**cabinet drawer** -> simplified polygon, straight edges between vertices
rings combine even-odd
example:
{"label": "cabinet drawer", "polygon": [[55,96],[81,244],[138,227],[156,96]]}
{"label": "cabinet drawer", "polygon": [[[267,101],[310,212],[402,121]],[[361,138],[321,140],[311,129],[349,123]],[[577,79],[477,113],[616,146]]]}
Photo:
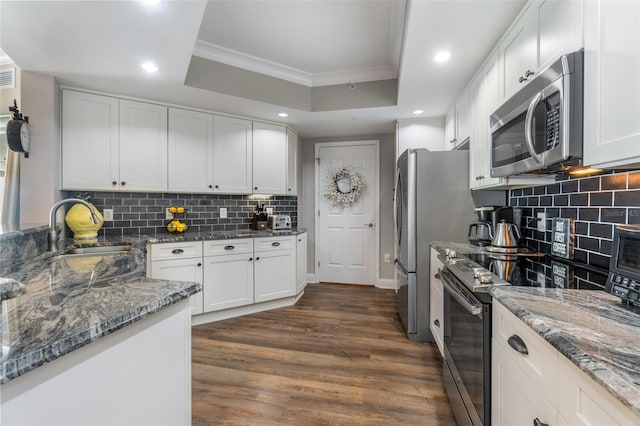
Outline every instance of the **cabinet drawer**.
{"label": "cabinet drawer", "polygon": [[151,244],[151,261],[168,260],[201,257],[202,255],[202,241],[195,241],[193,242],[167,243],[155,244]]}
{"label": "cabinet drawer", "polygon": [[[496,342],[501,345],[517,365],[554,406],[557,405],[558,395],[558,352],[540,336],[501,304],[496,301],[493,305],[493,336]],[[522,342],[526,347],[528,354],[521,353],[508,342],[511,338],[514,346]]]}
{"label": "cabinet drawer", "polygon": [[255,252],[261,252],[277,250],[289,250],[295,248],[295,236],[286,236],[282,237],[255,238]]}
{"label": "cabinet drawer", "polygon": [[233,255],[238,254],[253,253],[253,238],[247,238],[243,239],[222,240],[208,241],[204,242],[203,250],[204,256]]}

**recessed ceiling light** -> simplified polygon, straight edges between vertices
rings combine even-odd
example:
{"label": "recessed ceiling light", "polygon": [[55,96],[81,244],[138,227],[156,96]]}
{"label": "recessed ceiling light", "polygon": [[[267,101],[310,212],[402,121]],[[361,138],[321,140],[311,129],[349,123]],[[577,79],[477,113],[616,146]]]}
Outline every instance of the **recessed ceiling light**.
{"label": "recessed ceiling light", "polygon": [[424,113],[424,111],[422,110],[417,110],[413,111],[413,114],[416,115],[420,115]]}
{"label": "recessed ceiling light", "polygon": [[284,118],[288,117],[289,115],[288,113],[284,112],[280,112],[278,115],[279,117]]}
{"label": "recessed ceiling light", "polygon": [[150,62],[146,62],[142,64],[141,63],[141,68],[142,68],[148,73],[154,73],[158,71],[158,67],[154,64]]}
{"label": "recessed ceiling light", "polygon": [[437,62],[441,63],[447,61],[451,56],[451,54],[449,52],[445,51],[440,51],[442,52],[438,52],[434,57],[434,60]]}

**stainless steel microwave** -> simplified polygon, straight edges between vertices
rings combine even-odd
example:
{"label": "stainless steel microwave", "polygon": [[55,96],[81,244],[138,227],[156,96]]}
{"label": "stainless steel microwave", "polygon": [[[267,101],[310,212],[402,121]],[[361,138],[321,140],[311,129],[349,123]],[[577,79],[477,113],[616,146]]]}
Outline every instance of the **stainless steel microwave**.
{"label": "stainless steel microwave", "polygon": [[640,303],[640,226],[628,225],[616,225],[614,232],[612,254],[609,267],[609,274],[607,284],[607,291],[622,298],[623,300],[637,304]]}
{"label": "stainless steel microwave", "polygon": [[490,117],[490,142],[491,176],[496,177],[526,174],[555,173],[580,164],[582,159],[583,130],[583,51],[577,51],[563,56],[537,75],[524,87],[501,105]]}

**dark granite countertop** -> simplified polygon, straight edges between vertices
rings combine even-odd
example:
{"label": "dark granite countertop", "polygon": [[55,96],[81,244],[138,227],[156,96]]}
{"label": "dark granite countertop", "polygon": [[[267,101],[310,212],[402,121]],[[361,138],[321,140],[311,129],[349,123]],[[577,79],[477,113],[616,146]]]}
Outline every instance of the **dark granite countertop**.
{"label": "dark granite countertop", "polygon": [[492,287],[489,293],[572,362],[637,415],[640,416],[640,313],[638,308],[627,309],[616,296],[600,291],[521,287]]}
{"label": "dark granite countertop", "polygon": [[[2,298],[1,325],[6,325],[8,333],[3,334],[3,346],[0,355],[0,383],[5,383],[38,367],[194,294],[201,291],[201,284],[146,278],[146,247],[148,243],[269,237],[300,234],[307,231],[299,228],[287,231],[255,231],[251,230],[155,235],[138,235],[121,238],[100,237],[93,245],[106,246],[128,243],[132,246],[127,254],[103,255],[69,258],[57,258],[51,253],[44,253],[26,261],[13,264],[5,269],[1,290]],[[71,246],[67,246],[56,254],[64,254]],[[73,240],[69,239],[65,243],[72,244]]]}

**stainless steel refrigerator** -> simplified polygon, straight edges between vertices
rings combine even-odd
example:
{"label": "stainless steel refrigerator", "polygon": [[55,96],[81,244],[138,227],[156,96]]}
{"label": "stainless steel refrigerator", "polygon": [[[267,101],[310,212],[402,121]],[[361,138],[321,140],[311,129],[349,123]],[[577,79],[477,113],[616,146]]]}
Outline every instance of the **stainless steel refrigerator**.
{"label": "stainless steel refrigerator", "polygon": [[469,186],[469,151],[430,151],[426,149],[408,149],[398,159],[394,198],[396,251],[397,257],[394,262],[399,285],[398,292],[398,312],[409,338],[416,341],[434,341],[429,328],[430,286],[430,242],[436,241],[466,242],[468,237],[468,226],[474,219],[473,210],[476,205],[504,205],[506,198],[506,191],[473,191],[473,198]]}

